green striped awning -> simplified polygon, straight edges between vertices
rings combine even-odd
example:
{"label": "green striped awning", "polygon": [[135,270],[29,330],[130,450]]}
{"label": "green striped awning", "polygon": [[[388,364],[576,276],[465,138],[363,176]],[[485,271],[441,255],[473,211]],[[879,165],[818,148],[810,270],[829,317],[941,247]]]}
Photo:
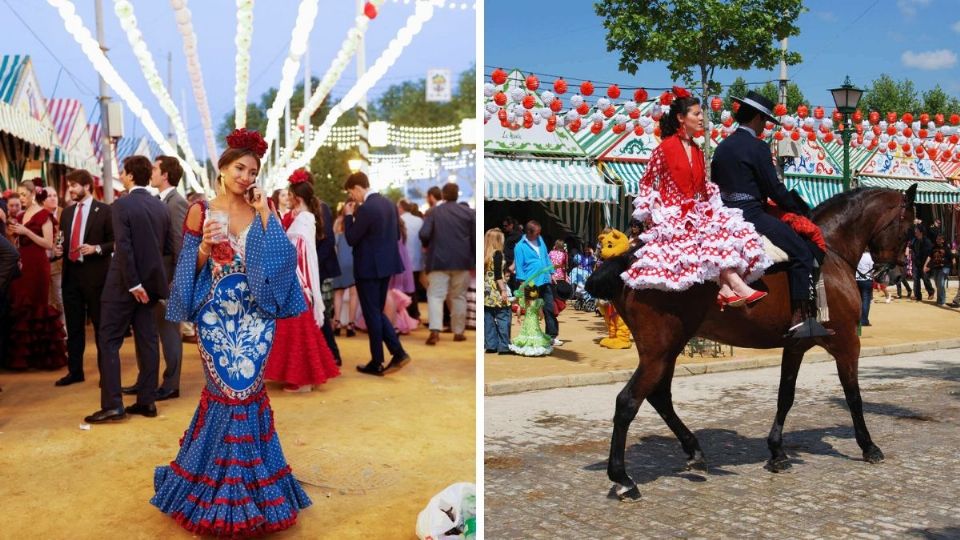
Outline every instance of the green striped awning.
{"label": "green striped awning", "polygon": [[878,187],[905,190],[915,183],[918,184],[917,197],[916,203],[924,204],[960,204],[960,188],[953,187],[949,182],[941,181],[931,181],[865,176],[858,177],[860,185],[866,187]]}
{"label": "green striped awning", "polygon": [[840,194],[843,190],[842,178],[795,175],[787,174],[784,179],[785,186],[789,190],[796,190],[808,205],[813,208],[835,195]]}
{"label": "green striped awning", "polygon": [[604,173],[610,178],[619,180],[623,184],[625,196],[630,196],[634,197],[638,194],[640,182],[647,168],[647,162],[603,162]]}
{"label": "green striped awning", "polygon": [[488,157],[483,160],[485,174],[484,187],[485,198],[489,200],[524,200],[570,202],[593,202],[614,203],[618,201],[618,186],[606,183],[594,167],[582,161],[543,160],[535,159],[516,159]]}
{"label": "green striped awning", "polygon": [[41,148],[52,149],[57,146],[57,137],[52,125],[48,125],[33,117],[27,112],[0,101],[0,132],[4,132]]}

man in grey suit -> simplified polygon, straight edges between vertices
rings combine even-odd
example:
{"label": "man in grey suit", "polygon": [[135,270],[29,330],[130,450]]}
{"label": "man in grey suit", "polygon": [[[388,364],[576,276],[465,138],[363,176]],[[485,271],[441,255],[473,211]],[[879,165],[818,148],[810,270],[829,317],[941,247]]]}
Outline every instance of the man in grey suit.
{"label": "man in grey suit", "polygon": [[[172,281],[176,265],[181,251],[183,234],[182,229],[188,208],[187,200],[176,190],[183,176],[183,170],[178,160],[171,156],[160,155],[154,160],[150,185],[159,191],[159,199],[166,205],[170,218],[170,234],[173,240],[173,253],[163,257],[164,267],[168,280]],[[155,317],[166,367],[162,376],[162,383],[157,393],[156,401],[161,401],[180,397],[179,389],[183,349],[179,323],[165,320],[166,302],[162,300],[155,305]],[[123,388],[124,394],[135,395],[139,391],[135,385]],[[137,357],[139,366],[141,356],[138,352]]]}
{"label": "man in grey suit", "polygon": [[470,280],[470,273],[475,263],[475,211],[457,203],[459,189],[455,183],[448,183],[442,187],[442,200],[427,214],[419,234],[420,240],[427,250],[425,267],[429,269],[429,284],[427,289],[430,333],[426,345],[437,345],[443,322],[443,308],[445,300],[450,301],[451,327],[454,334],[454,341],[466,341],[465,330],[467,310],[466,295]]}

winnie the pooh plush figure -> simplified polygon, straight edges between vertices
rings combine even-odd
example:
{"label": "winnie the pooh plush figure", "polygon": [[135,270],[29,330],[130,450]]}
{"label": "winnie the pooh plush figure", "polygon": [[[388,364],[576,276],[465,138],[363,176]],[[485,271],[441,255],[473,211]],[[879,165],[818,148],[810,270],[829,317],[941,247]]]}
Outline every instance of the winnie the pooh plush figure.
{"label": "winnie the pooh plush figure", "polygon": [[[631,347],[632,341],[629,328],[623,321],[612,304],[601,300],[599,307],[609,334],[599,342],[600,346],[611,349],[626,349]],[[629,237],[625,234],[616,229],[607,229],[598,236],[600,247],[600,259],[608,259],[619,256],[627,252],[631,246]]]}

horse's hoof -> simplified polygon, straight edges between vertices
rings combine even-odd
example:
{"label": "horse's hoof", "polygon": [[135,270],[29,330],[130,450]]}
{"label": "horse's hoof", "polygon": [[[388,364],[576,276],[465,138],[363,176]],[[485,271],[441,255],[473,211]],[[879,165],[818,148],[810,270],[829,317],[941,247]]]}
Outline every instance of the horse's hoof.
{"label": "horse's hoof", "polygon": [[693,471],[708,472],[708,468],[706,463],[702,456],[698,457],[687,460],[684,471],[689,472]]}
{"label": "horse's hoof", "polygon": [[639,491],[638,486],[634,485],[630,487],[619,485],[615,486],[617,498],[622,502],[636,502],[641,499],[641,495]]}
{"label": "horse's hoof", "polygon": [[789,470],[792,466],[789,460],[785,457],[781,458],[776,459],[772,458],[768,461],[767,465],[767,469],[772,472],[777,473],[783,472]]}
{"label": "horse's hoof", "polygon": [[869,463],[874,464],[880,463],[884,461],[885,457],[881,450],[877,446],[873,446],[864,452],[864,460]]}

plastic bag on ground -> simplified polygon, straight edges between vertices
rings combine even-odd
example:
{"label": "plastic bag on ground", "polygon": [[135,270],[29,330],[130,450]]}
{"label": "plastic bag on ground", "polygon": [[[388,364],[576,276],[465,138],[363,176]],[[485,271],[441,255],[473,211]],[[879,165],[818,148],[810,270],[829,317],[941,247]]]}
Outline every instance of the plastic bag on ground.
{"label": "plastic bag on ground", "polygon": [[416,535],[422,540],[464,539],[469,540],[476,538],[476,492],[475,485],[471,483],[457,483],[449,486],[432,498],[417,518]]}

